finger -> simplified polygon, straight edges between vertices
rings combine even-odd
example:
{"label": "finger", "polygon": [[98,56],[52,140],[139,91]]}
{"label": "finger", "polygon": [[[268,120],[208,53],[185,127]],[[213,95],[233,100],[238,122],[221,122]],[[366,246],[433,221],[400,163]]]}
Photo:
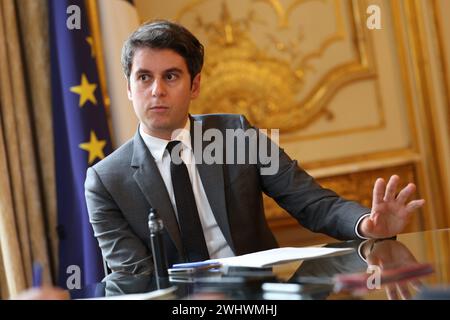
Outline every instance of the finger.
{"label": "finger", "polygon": [[407,286],[407,283],[400,283],[396,285],[399,293],[400,293],[401,298],[404,300],[410,300],[412,296],[411,295]]}
{"label": "finger", "polygon": [[411,183],[410,182],[407,186],[400,191],[396,199],[398,203],[404,204],[411,195],[415,192],[416,188],[415,184]]}
{"label": "finger", "polygon": [[399,299],[395,286],[391,285],[387,285],[385,289],[386,291],[387,296],[389,300],[399,300]]}
{"label": "finger", "polygon": [[396,193],[399,180],[399,177],[396,175],[392,175],[389,180],[387,184],[386,191],[384,197],[384,201],[391,201],[395,199],[395,195]]}
{"label": "finger", "polygon": [[419,200],[414,200],[408,203],[406,207],[406,208],[408,212],[412,212],[417,209],[423,206],[425,202],[424,198]]}
{"label": "finger", "polygon": [[372,211],[376,210],[377,205],[383,202],[383,196],[385,192],[385,183],[384,179],[380,178],[378,178],[374,184],[373,195]]}

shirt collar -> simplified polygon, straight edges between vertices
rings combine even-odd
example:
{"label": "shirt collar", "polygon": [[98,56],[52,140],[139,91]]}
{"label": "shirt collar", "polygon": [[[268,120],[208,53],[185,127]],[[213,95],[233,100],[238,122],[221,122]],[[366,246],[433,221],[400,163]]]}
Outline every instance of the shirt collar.
{"label": "shirt collar", "polygon": [[[152,136],[144,132],[142,125],[139,125],[139,132],[147,147],[156,161],[162,161],[163,156],[167,146],[170,140],[163,139]],[[181,141],[184,147],[192,150],[191,144],[190,131],[190,121],[189,116],[184,127],[173,140],[177,140]]]}

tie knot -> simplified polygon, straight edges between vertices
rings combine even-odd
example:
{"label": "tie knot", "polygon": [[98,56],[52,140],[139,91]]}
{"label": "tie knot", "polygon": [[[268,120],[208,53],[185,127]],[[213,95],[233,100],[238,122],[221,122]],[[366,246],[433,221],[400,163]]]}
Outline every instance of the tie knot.
{"label": "tie knot", "polygon": [[[180,157],[181,147],[181,141],[176,140],[172,140],[174,141],[171,141],[167,144],[166,148],[169,153],[170,157],[173,158],[173,155],[178,155],[176,156]],[[171,153],[174,151],[176,153]]]}

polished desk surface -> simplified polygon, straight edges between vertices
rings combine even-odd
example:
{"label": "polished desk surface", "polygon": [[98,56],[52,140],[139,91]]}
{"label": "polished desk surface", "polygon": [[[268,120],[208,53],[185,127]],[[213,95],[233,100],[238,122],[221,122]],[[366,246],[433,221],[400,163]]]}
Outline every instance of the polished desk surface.
{"label": "polished desk surface", "polygon": [[[170,287],[174,292],[158,297],[162,299],[241,299],[264,300],[357,299],[371,300],[376,299],[417,299],[436,298],[435,294],[444,293],[444,298],[449,299],[450,277],[450,229],[439,230],[397,235],[396,239],[372,241],[350,241],[327,244],[328,247],[350,247],[356,249],[349,253],[281,264],[261,270],[249,269],[230,269],[225,272],[210,272],[194,278],[163,279],[158,281],[150,275],[133,275],[121,273],[112,273],[99,284],[91,285],[81,290],[71,290],[72,299],[100,297],[124,298],[127,294],[146,293],[159,289]],[[352,274],[366,275],[363,287],[356,288],[338,286],[338,276]],[[274,282],[300,284],[294,286],[296,292],[286,293],[270,290],[263,290],[262,284]],[[377,267],[381,274],[381,283],[374,277]],[[411,265],[420,268],[412,270]]]}

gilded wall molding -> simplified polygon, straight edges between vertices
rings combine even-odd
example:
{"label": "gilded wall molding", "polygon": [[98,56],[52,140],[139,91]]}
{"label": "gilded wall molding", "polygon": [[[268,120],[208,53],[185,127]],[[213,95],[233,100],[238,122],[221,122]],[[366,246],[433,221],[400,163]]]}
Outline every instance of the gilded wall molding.
{"label": "gilded wall molding", "polygon": [[[301,1],[292,1],[285,6],[280,0],[258,0],[250,1],[246,12],[238,17],[233,15],[230,7],[235,4],[231,1],[213,1],[215,8],[220,8],[219,18],[211,20],[200,8],[207,1],[198,0],[189,2],[178,10],[174,19],[183,23],[188,15],[194,32],[202,32],[206,38],[206,59],[202,75],[203,79],[202,94],[193,104],[192,109],[193,113],[214,113],[221,112],[245,114],[252,123],[262,128],[279,128],[281,133],[297,132],[323,116],[333,122],[333,114],[327,109],[328,103],[342,87],[361,80],[375,80],[377,76],[373,64],[370,47],[364,32],[364,23],[358,1],[344,2],[336,0],[328,1],[317,0]],[[323,36],[317,46],[305,52],[301,23],[296,20],[298,31],[293,26],[294,17],[305,4],[319,3],[325,20],[332,14],[335,24],[330,33]],[[323,74],[317,75],[313,61],[321,61],[322,57],[336,42],[351,47],[352,59],[347,58],[331,67]],[[273,28],[263,29],[265,34],[253,34],[252,30],[268,23],[269,16],[260,17],[258,4],[271,9],[277,23]],[[378,108],[381,121],[376,125],[354,130],[374,130],[384,125],[383,109],[379,97]],[[263,36],[267,42],[265,48],[255,39]],[[285,32],[288,28],[291,36],[287,38]]]}
{"label": "gilded wall molding", "polygon": [[[439,149],[444,147],[440,135],[435,132],[437,126],[436,111],[437,105],[433,90],[432,72],[430,63],[441,63],[441,61],[434,62],[430,60],[429,52],[434,49],[431,45],[441,41],[436,33],[427,34],[425,23],[431,23],[436,24],[436,14],[432,15],[432,20],[425,21],[425,15],[422,6],[432,5],[432,1],[424,3],[415,0],[406,2],[392,1],[391,6],[395,23],[394,28],[398,46],[398,53],[407,103],[407,108],[410,120],[410,129],[412,136],[412,144],[411,149],[421,155],[421,160],[416,166],[419,186],[423,191],[423,195],[427,200],[425,207],[426,212],[425,219],[425,225],[427,229],[441,228],[449,225],[450,217],[450,204],[448,198],[444,195],[449,192],[447,187],[449,182],[445,180],[445,167],[449,164],[444,164]],[[429,39],[429,35],[437,37]]]}

